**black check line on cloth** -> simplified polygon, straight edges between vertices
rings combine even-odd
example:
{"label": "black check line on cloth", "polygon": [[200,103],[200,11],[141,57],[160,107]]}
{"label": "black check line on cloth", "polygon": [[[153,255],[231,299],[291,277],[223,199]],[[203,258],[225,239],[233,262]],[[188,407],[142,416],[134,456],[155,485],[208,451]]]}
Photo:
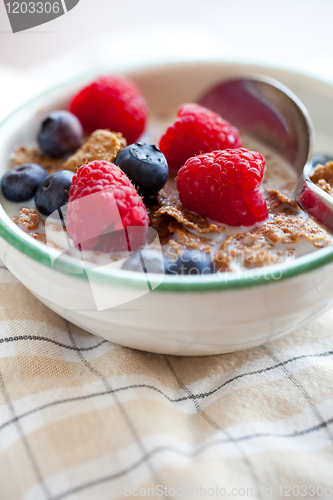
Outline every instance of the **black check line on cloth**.
{"label": "black check line on cloth", "polygon": [[[234,443],[236,447],[240,452],[244,462],[249,471],[252,478],[257,495],[258,500],[262,499],[260,492],[259,482],[257,476],[249,458],[242,448],[241,443],[234,440],[233,438],[227,430],[222,428],[213,420],[213,418],[206,414],[206,412],[200,408],[200,406],[196,399],[192,399],[196,410],[206,422],[216,430],[221,431]],[[171,358],[167,357],[165,359],[166,364],[171,372],[175,378],[180,388],[184,390],[188,395],[193,395],[189,388],[183,384],[180,378],[177,374],[174,367],[173,367]]]}
{"label": "black check line on cloth", "polygon": [[41,471],[33,452],[28,439],[24,433],[19,420],[16,417],[15,412],[14,405],[6,388],[3,378],[2,374],[0,372],[0,387],[4,397],[14,421],[23,444],[26,454],[34,472],[44,492],[45,496],[47,500],[51,500],[51,497],[47,487],[43,479]]}
{"label": "black check line on cloth", "polygon": [[[290,373],[286,366],[284,365],[280,367],[286,375],[293,384],[300,392],[304,398],[307,402],[313,413],[321,425],[326,423],[318,408],[314,403],[311,397],[300,382],[295,376],[294,374]],[[270,357],[275,363],[279,363],[277,356],[265,345],[261,347]],[[333,444],[333,436],[331,431],[328,425],[326,425],[325,428],[328,437]]]}
{"label": "black check line on cloth", "polygon": [[[267,372],[277,369],[295,361],[308,358],[312,358],[333,356],[333,351],[326,351],[328,352],[301,355],[290,358],[282,362],[278,362],[274,365],[264,368],[240,374],[233,377],[227,380],[210,391],[203,393],[195,394],[189,391],[186,396],[175,398],[170,397],[160,389],[152,385],[146,384],[134,384],[114,389],[110,388],[104,391],[99,391],[95,393],[71,398],[66,398],[45,404],[26,412],[0,424],[0,431],[20,419],[40,411],[57,405],[80,401],[115,393],[121,392],[133,389],[147,389],[152,390],[160,394],[172,403],[177,403],[189,400],[193,400],[204,399],[214,394],[226,386],[242,378]],[[74,350],[83,350],[76,347]],[[323,421],[321,426],[327,423]]]}
{"label": "black check line on cloth", "polygon": [[29,341],[37,341],[48,342],[63,348],[76,351],[88,351],[93,350],[108,342],[106,339],[93,346],[87,347],[81,347],[81,348],[63,344],[47,337],[45,337],[34,335],[20,335],[22,336],[17,336],[2,338],[0,338],[0,344],[5,343],[16,342],[24,340]]}
{"label": "black check line on cloth", "polygon": [[79,358],[87,369],[102,382],[107,391],[107,394],[111,394],[117,406],[122,417],[126,422],[136,442],[139,449],[142,454],[142,460],[146,463],[150,473],[155,480],[155,484],[157,485],[161,483],[156,472],[148,453],[147,453],[133,422],[130,417],[124,406],[120,401],[117,396],[116,391],[112,390],[111,386],[108,380],[95,368],[92,365],[84,356],[81,351],[77,346],[73,335],[71,331],[71,326],[69,322],[66,321],[67,325],[68,334],[71,342],[76,351]]}

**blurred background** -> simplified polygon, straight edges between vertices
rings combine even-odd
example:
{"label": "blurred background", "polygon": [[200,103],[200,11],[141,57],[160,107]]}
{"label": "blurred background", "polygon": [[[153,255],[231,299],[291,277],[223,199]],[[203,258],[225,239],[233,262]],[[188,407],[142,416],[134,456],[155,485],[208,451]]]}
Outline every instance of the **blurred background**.
{"label": "blurred background", "polygon": [[0,116],[41,89],[94,68],[118,69],[129,64],[137,65],[166,60],[203,59],[216,59],[255,62],[287,68],[318,76],[333,83],[333,0],[327,0],[219,0],[80,0],[76,7],[58,19],[24,32],[12,34],[4,3],[0,2],[0,83],[1,87]]}

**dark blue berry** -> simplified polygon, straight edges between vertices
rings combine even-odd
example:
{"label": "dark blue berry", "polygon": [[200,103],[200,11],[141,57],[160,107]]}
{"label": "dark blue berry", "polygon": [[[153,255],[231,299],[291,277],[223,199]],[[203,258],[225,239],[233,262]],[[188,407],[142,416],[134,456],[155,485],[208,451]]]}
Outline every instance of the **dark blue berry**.
{"label": "dark blue berry", "polygon": [[132,182],[138,189],[139,194],[145,197],[151,197],[163,188],[167,180],[169,171],[168,165],[164,155],[155,145],[151,145],[140,143],[134,143],[119,152],[114,162],[129,177]]}
{"label": "dark blue berry", "polygon": [[10,201],[15,202],[23,202],[32,199],[35,194],[38,187],[47,176],[48,174],[44,168],[36,164],[23,164],[10,170],[5,173],[1,180],[1,187],[4,197]]}
{"label": "dark blue berry", "polygon": [[60,157],[73,152],[78,149],[81,145],[83,137],[83,129],[78,118],[68,111],[61,110],[50,113],[41,123],[38,132],[38,142],[43,153],[52,157]]}
{"label": "dark blue berry", "polygon": [[315,168],[318,164],[325,165],[327,162],[332,161],[333,161],[333,157],[320,153],[314,153],[313,158],[312,168]]}
{"label": "dark blue berry", "polygon": [[164,255],[160,252],[156,250],[145,249],[132,255],[126,260],[122,266],[122,269],[132,271],[150,273],[164,273],[166,269],[170,265],[171,261]]}
{"label": "dark blue berry", "polygon": [[170,264],[166,270],[166,274],[175,275],[194,275],[194,276],[214,273],[214,264],[209,254],[195,250],[188,250],[177,259],[176,262]]}
{"label": "dark blue berry", "polygon": [[71,186],[74,174],[72,171],[64,170],[60,170],[46,177],[37,190],[35,196],[35,202],[37,210],[41,213],[48,216],[53,212],[66,204],[68,200],[69,190]]}

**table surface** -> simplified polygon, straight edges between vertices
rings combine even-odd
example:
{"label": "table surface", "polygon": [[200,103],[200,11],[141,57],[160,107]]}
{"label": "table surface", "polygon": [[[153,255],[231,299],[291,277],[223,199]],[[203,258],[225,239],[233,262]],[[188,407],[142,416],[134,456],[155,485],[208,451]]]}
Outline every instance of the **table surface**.
{"label": "table surface", "polygon": [[[0,2],[0,58],[2,93],[0,100],[0,115],[6,113],[10,105],[38,91],[42,87],[60,80],[68,80],[73,75],[97,66],[103,65],[111,69],[121,61],[128,60],[141,62],[162,59],[168,56],[180,59],[185,58],[213,58],[271,64],[316,75],[333,82],[333,38],[331,32],[331,21],[333,17],[333,2],[329,0],[282,0],[278,2],[270,0],[235,0],[231,2],[218,0],[177,0],[124,0],[120,2],[105,0],[80,0],[79,4],[70,12],[52,22],[24,32],[12,35],[4,4]],[[3,82],[3,66],[15,73],[17,78],[24,78],[24,85],[12,89]],[[28,76],[33,83],[27,81]]]}

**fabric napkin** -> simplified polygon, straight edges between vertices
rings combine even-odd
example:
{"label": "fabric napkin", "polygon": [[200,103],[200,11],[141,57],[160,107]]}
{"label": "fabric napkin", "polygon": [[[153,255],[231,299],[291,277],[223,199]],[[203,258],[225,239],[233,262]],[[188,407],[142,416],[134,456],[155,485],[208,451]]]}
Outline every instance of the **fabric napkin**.
{"label": "fabric napkin", "polygon": [[301,498],[333,498],[333,309],[289,336],[260,347],[225,355],[191,358],[156,355],[125,348],[96,337],[72,325],[48,309],[23,287],[5,267],[0,268],[0,500],[113,500],[141,497],[164,498],[219,498],[223,497],[260,499]]}

